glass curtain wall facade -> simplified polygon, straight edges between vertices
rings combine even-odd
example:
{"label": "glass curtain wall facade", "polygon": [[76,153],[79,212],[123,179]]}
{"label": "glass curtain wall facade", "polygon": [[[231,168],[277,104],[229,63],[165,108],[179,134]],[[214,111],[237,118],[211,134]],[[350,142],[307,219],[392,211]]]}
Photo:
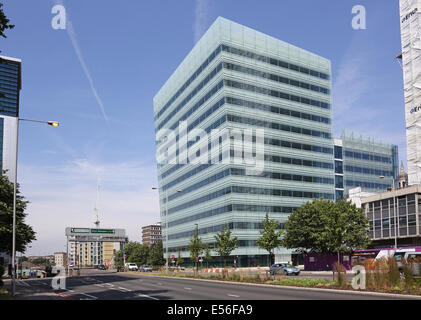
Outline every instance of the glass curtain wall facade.
{"label": "glass curtain wall facade", "polygon": [[21,87],[21,60],[4,56],[0,56],[0,170],[8,170],[7,175],[12,182],[14,177],[16,133],[16,124],[19,113],[19,99]]}
{"label": "glass curtain wall facade", "polygon": [[[180,253],[185,258],[189,257],[188,244],[196,229],[203,242],[214,248],[215,242],[214,235],[226,225],[238,239],[238,248],[231,253],[231,259],[236,258],[239,266],[267,264],[268,253],[256,244],[266,213],[273,219],[277,219],[281,229],[291,211],[314,198],[335,200],[334,150],[332,134],[331,79],[331,65],[329,60],[223,18],[218,18],[169,79],[154,98],[154,112],[158,165],[158,175],[163,241],[165,253],[167,231],[168,235],[169,258]],[[291,260],[291,251],[281,248],[275,252],[277,259]],[[168,205],[168,230],[166,230],[166,209]]]}
{"label": "glass curtain wall facade", "polygon": [[393,181],[397,182],[399,158],[398,157],[398,146],[377,142],[370,138],[366,138],[351,132],[347,132],[344,130],[340,139],[334,139],[335,147],[335,177],[336,199],[343,197],[347,198],[349,195],[349,190],[356,187],[361,187],[364,191],[377,193],[383,192],[393,185]]}

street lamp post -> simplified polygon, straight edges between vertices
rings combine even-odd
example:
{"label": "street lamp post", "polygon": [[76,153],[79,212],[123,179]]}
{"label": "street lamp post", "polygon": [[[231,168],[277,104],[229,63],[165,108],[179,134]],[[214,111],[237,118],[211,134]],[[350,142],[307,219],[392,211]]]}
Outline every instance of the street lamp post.
{"label": "street lamp post", "polygon": [[[395,244],[394,245],[395,249],[397,249],[397,225],[396,208],[396,204],[395,187],[395,180],[393,176],[392,180],[392,184],[393,200],[393,205],[394,223],[394,240]],[[383,176],[378,177],[381,179],[382,179],[386,178]]]}
{"label": "street lamp post", "polygon": [[[166,228],[165,226],[166,232],[165,230],[166,236],[166,274],[168,274],[168,253],[168,189],[165,191],[166,195],[166,216],[165,220]],[[152,187],[153,190],[157,190],[157,187]],[[177,190],[177,192],[182,192],[182,190]]]}
{"label": "street lamp post", "polygon": [[58,127],[59,123],[55,121],[45,121],[26,119],[20,118],[16,118],[16,132],[15,155],[14,179],[13,205],[13,216],[12,239],[12,296],[15,296],[15,290],[16,282],[15,284],[16,276],[15,262],[16,256],[16,201],[17,195],[17,176],[18,154],[18,141],[19,121],[25,121],[42,123],[50,125],[54,127]]}

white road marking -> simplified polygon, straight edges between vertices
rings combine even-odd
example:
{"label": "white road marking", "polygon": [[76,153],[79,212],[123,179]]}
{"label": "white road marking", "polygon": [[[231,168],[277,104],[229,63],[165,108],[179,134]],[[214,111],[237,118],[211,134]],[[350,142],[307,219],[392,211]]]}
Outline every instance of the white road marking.
{"label": "white road marking", "polygon": [[[99,298],[85,293],[78,293],[84,295],[92,299],[96,300]],[[81,299],[79,300],[84,300],[82,299]]]}
{"label": "white road marking", "polygon": [[192,290],[192,288],[185,287],[184,289],[187,290]]}
{"label": "white road marking", "polygon": [[119,289],[127,292],[131,292],[132,290],[121,287],[118,287]]}
{"label": "white road marking", "polygon": [[140,297],[144,297],[149,298],[155,300],[160,300],[157,298],[153,297],[143,294],[138,294],[135,296]]}
{"label": "white road marking", "polygon": [[227,294],[228,296],[233,297],[239,298],[241,296],[231,294]]}
{"label": "white road marking", "polygon": [[156,284],[161,285],[163,284],[158,282],[158,283]]}

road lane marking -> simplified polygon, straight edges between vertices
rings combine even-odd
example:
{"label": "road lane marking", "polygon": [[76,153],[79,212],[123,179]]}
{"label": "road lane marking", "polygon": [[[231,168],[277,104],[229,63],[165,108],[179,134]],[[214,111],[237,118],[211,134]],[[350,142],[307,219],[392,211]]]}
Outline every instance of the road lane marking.
{"label": "road lane marking", "polygon": [[149,296],[145,294],[137,294],[136,297],[144,297],[149,298],[154,300],[158,300],[160,299],[150,296]]}
{"label": "road lane marking", "polygon": [[[92,299],[96,300],[99,298],[85,293],[77,293],[85,296],[86,296]],[[79,299],[82,300],[82,299],[83,298]]]}
{"label": "road lane marking", "polygon": [[239,298],[241,296],[230,294],[226,294],[231,297]]}
{"label": "road lane marking", "polygon": [[192,290],[192,288],[185,287],[184,289],[187,290]]}
{"label": "road lane marking", "polygon": [[127,292],[131,292],[132,290],[121,287],[118,287],[119,289]]}

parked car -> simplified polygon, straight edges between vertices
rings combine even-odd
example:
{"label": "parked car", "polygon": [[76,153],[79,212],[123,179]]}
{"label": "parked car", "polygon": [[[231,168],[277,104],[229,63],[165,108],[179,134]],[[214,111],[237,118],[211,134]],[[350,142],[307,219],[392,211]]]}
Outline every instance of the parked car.
{"label": "parked car", "polygon": [[152,272],[152,268],[148,265],[142,265],[141,267],[140,265],[139,271],[142,272]]}
{"label": "parked car", "polygon": [[138,266],[134,263],[126,263],[125,266],[129,271],[138,271]]}
{"label": "parked car", "polygon": [[298,275],[299,275],[301,270],[298,268],[290,264],[286,263],[276,263],[278,264],[273,264],[270,268],[270,272],[273,276],[275,274],[282,273],[288,275],[293,275],[291,274]]}
{"label": "parked car", "polygon": [[100,264],[99,266],[98,264],[98,269],[101,270],[107,270],[107,268],[104,264]]}

